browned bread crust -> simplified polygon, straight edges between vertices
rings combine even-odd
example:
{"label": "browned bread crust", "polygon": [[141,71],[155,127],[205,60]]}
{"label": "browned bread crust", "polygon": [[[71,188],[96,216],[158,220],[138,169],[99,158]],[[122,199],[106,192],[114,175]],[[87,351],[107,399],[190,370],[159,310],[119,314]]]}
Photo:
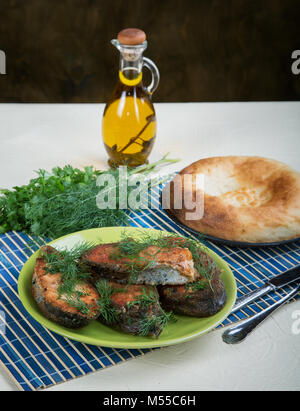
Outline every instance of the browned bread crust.
{"label": "browned bread crust", "polygon": [[204,174],[205,178],[204,193],[204,216],[196,220],[188,220],[185,213],[194,211],[185,209],[184,203],[182,209],[174,209],[174,185],[172,181],[164,190],[170,190],[170,212],[182,223],[196,231],[220,238],[235,241],[242,241],[255,243],[280,241],[300,237],[300,174],[282,163],[277,161],[260,157],[230,156],[208,158],[197,161],[183,169],[176,178],[181,179],[183,196],[183,189],[189,190],[194,202],[196,198],[195,183],[190,187],[184,187],[184,174]]}

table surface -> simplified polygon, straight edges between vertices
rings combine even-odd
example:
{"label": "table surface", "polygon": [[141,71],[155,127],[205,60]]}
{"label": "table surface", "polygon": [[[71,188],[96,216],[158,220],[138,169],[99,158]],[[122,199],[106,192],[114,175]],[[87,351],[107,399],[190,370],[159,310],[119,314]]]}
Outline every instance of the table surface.
{"label": "table surface", "polygon": [[[152,352],[144,356],[72,381],[52,387],[46,390],[194,390],[300,390],[300,323],[297,328],[296,317],[300,319],[300,300],[279,309],[243,342],[232,346],[224,344],[221,339],[222,329],[215,330],[192,341]],[[181,158],[181,162],[168,168],[168,171],[175,171],[201,158],[219,155],[258,155],[280,160],[300,171],[300,102],[253,103],[189,103],[155,104],[158,121],[158,137],[149,161],[156,161],[169,151],[173,158]],[[79,167],[91,164],[100,169],[106,167],[107,158],[101,139],[101,121],[104,105],[96,104],[61,105],[57,104],[0,104],[0,140],[1,144],[0,187],[7,188],[26,183],[34,174],[33,170],[69,164]],[[4,370],[0,368],[0,391],[17,389]]]}

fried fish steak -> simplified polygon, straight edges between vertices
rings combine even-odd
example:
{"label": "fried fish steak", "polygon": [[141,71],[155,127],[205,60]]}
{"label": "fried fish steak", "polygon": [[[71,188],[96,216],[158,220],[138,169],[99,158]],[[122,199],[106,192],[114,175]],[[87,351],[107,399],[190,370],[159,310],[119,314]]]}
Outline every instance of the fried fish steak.
{"label": "fried fish steak", "polygon": [[[154,245],[147,248],[140,252],[137,258],[124,257],[120,258],[114,257],[118,251],[118,243],[111,243],[109,244],[100,244],[90,250],[84,254],[83,259],[89,266],[98,271],[99,275],[104,278],[110,279],[122,283],[128,283],[129,281],[136,284],[148,284],[152,285],[163,284],[183,284],[195,281],[198,275],[197,270],[195,269],[192,255],[188,248],[175,247],[173,248],[160,248]],[[131,267],[134,265],[138,273],[134,279],[131,275]]]}
{"label": "fried fish steak", "polygon": [[209,276],[209,278],[205,277],[199,278],[196,282],[178,286],[174,285],[166,285],[158,287],[162,307],[166,310],[171,310],[176,314],[197,317],[206,317],[214,315],[222,309],[226,302],[226,294],[223,282],[221,278],[221,272],[209,255],[203,252],[199,251],[202,254],[203,270],[206,269]]}
{"label": "fried fish steak", "polygon": [[[162,333],[163,325],[161,319],[165,314],[159,302],[159,296],[156,287],[149,285],[143,285],[129,284],[123,285],[119,283],[102,279],[106,283],[110,290],[109,302],[107,301],[107,293],[104,297],[98,287],[100,298],[100,315],[98,319],[105,324],[129,334],[158,337]],[[106,300],[101,306],[101,298],[105,298]]]}
{"label": "fried fish steak", "polygon": [[[99,308],[97,302],[99,299],[99,295],[95,288],[90,284],[86,282],[82,282],[76,285],[74,289],[75,291],[79,291],[83,294],[80,298],[82,303],[89,307],[88,313],[84,313],[70,304],[70,296],[63,295],[59,296],[58,290],[61,279],[61,274],[57,273],[53,274],[46,271],[46,262],[44,257],[37,258],[32,279],[32,294],[40,310],[47,318],[68,328],[79,328],[88,324],[99,316]],[[43,248],[44,253],[58,252],[56,250],[48,246]]]}

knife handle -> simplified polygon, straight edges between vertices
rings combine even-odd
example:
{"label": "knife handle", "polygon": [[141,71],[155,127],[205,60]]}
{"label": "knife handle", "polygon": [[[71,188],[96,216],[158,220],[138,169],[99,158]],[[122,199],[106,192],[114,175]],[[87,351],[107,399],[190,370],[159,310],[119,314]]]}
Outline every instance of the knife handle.
{"label": "knife handle", "polygon": [[232,313],[233,313],[247,305],[258,298],[266,294],[271,291],[274,291],[276,287],[269,283],[264,284],[262,287],[257,289],[238,298],[231,312]]}
{"label": "knife handle", "polygon": [[263,321],[272,313],[287,301],[295,296],[299,293],[300,289],[300,282],[291,292],[283,297],[275,303],[264,310],[242,322],[224,331],[222,338],[225,343],[230,344],[235,344],[240,342],[245,339],[250,332],[251,332]]}

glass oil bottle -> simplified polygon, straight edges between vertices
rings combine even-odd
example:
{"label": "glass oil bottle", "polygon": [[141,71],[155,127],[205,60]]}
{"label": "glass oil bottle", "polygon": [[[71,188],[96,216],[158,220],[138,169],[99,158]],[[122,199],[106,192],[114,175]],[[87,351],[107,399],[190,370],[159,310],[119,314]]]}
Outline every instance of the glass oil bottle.
{"label": "glass oil bottle", "polygon": [[[118,81],[112,95],[107,103],[103,114],[102,127],[102,135],[105,147],[109,157],[108,163],[112,167],[117,167],[120,165],[126,165],[129,167],[135,167],[147,163],[147,159],[152,149],[156,136],[156,119],[154,107],[151,101],[151,97],[158,85],[159,81],[159,72],[156,66],[150,59],[143,57],[143,53],[147,46],[146,36],[144,32],[138,29],[125,29],[118,34],[118,38],[111,41],[114,46],[120,51],[120,60]],[[143,67],[147,68],[151,71],[152,77],[152,82],[148,87],[144,87],[142,82],[143,72]]]}

